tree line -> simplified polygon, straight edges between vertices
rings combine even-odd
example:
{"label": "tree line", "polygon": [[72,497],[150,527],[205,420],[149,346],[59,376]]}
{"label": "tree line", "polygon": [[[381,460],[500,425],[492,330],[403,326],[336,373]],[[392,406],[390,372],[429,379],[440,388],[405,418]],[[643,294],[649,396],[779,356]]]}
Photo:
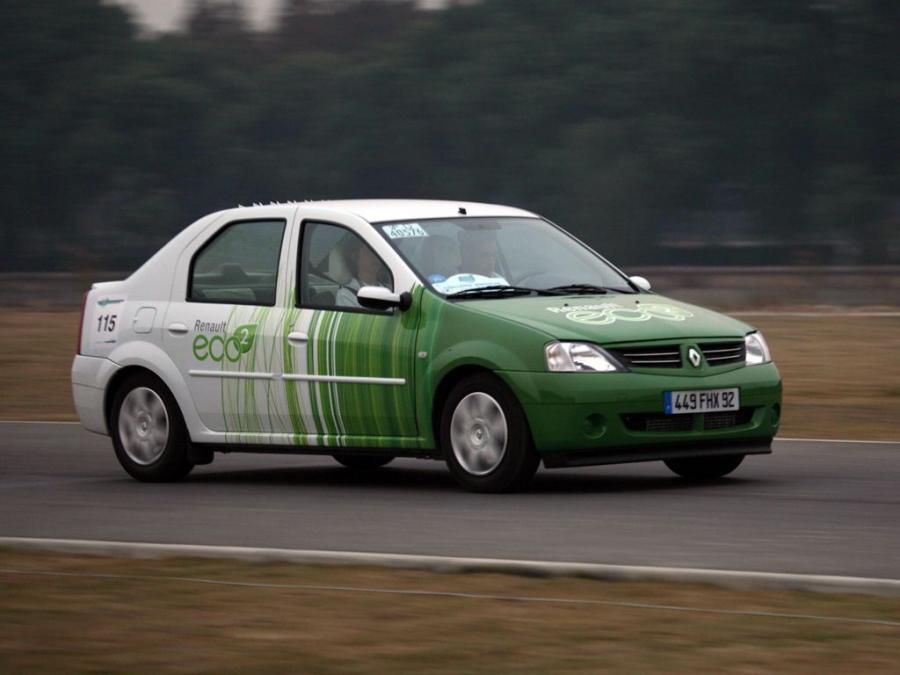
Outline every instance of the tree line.
{"label": "tree line", "polygon": [[900,261],[900,4],[891,0],[824,0],[798,3],[772,0],[480,0],[425,12],[410,0],[284,0],[273,29],[254,30],[240,1],[194,0],[181,30],[148,36],[123,7],[98,0],[5,0],[0,11],[0,161],[5,170],[0,186],[0,268],[10,270],[132,269],[176,232],[208,211],[257,201],[351,197],[425,197],[510,203],[543,213],[621,263],[895,263]]}

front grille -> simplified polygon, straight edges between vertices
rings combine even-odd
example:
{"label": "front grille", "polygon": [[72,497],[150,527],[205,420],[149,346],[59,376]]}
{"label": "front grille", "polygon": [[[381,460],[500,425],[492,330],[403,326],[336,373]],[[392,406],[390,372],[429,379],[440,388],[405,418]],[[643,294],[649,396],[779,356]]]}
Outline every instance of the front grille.
{"label": "front grille", "polygon": [[742,339],[741,341],[737,341],[705,343],[698,345],[704,356],[708,365],[713,366],[724,365],[734,363],[743,363],[745,360],[745,344]]}
{"label": "front grille", "polygon": [[628,430],[646,432],[681,432],[690,431],[693,427],[693,414],[677,415],[666,415],[659,413],[633,413],[621,415],[623,422]]}
{"label": "front grille", "polygon": [[749,423],[753,415],[753,408],[741,408],[740,410],[734,411],[710,412],[703,414],[703,428],[705,431],[729,428]]}
{"label": "front grille", "polygon": [[670,433],[675,432],[688,432],[693,430],[695,418],[699,415],[701,419],[701,427],[703,431],[711,431],[725,429],[743,425],[750,423],[755,409],[751,406],[735,411],[729,411],[674,415],[667,415],[660,413],[628,413],[621,416],[624,425],[629,431]]}
{"label": "front grille", "polygon": [[665,345],[649,347],[631,347],[607,350],[621,361],[624,365],[632,367],[665,368],[680,368],[682,363],[681,350],[678,345]]}

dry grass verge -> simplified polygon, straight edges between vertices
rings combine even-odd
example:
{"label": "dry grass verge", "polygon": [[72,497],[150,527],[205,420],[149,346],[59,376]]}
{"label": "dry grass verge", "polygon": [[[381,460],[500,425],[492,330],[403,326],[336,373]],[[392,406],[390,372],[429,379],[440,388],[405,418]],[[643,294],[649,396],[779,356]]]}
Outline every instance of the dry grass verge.
{"label": "dry grass verge", "polygon": [[789,437],[846,438],[877,440],[900,440],[900,317],[860,318],[836,317],[786,317],[766,316],[747,319],[766,335],[783,378],[785,401],[780,435]]}
{"label": "dry grass verge", "polygon": [[[785,404],[781,435],[799,437],[853,438],[876,440],[900,440],[900,359],[897,354],[900,341],[900,318],[796,317],[764,316],[750,319],[768,338],[785,381]],[[3,348],[0,352],[0,419],[37,419],[56,420],[75,419],[69,387],[69,370],[77,334],[78,315],[74,313],[17,311],[0,309],[0,319],[7,328]]]}
{"label": "dry grass verge", "polygon": [[4,337],[0,353],[0,419],[43,420],[76,420],[71,394],[70,370],[76,347],[79,314],[75,312],[40,312],[10,309],[0,309],[0,325],[4,326]]}
{"label": "dry grass verge", "polygon": [[[844,595],[734,591],[689,584],[615,583],[570,579],[535,579],[498,575],[450,575],[371,568],[320,567],[188,559],[156,561],[0,551],[0,568],[60,573],[68,576],[0,574],[0,672],[159,672],[471,673],[623,672],[886,672],[895,669],[900,627],[830,620],[721,614],[720,609],[900,622],[900,606],[895,599]],[[538,603],[493,599],[231,585],[227,582],[439,591],[680,606],[712,611],[691,612],[597,604]],[[116,580],[102,575],[127,575]]]}

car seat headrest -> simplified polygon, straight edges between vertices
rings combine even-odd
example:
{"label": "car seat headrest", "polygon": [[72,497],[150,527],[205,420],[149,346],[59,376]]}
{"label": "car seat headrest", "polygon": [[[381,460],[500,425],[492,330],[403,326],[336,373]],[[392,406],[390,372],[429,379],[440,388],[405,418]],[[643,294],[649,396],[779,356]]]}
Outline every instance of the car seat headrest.
{"label": "car seat headrest", "polygon": [[335,247],[328,253],[327,269],[326,273],[329,278],[335,282],[343,286],[347,285],[353,278],[352,274],[340,247]]}

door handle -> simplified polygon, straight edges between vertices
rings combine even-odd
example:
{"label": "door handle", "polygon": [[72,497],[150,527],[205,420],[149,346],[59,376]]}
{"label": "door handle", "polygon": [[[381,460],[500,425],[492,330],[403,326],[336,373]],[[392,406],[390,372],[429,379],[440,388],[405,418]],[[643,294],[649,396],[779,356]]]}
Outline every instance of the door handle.
{"label": "door handle", "polygon": [[176,322],[168,325],[168,329],[171,334],[176,335],[182,335],[188,333],[188,328],[185,324]]}
{"label": "door handle", "polygon": [[287,337],[288,341],[292,343],[304,343],[308,341],[308,334],[303,332],[294,331],[289,333]]}

